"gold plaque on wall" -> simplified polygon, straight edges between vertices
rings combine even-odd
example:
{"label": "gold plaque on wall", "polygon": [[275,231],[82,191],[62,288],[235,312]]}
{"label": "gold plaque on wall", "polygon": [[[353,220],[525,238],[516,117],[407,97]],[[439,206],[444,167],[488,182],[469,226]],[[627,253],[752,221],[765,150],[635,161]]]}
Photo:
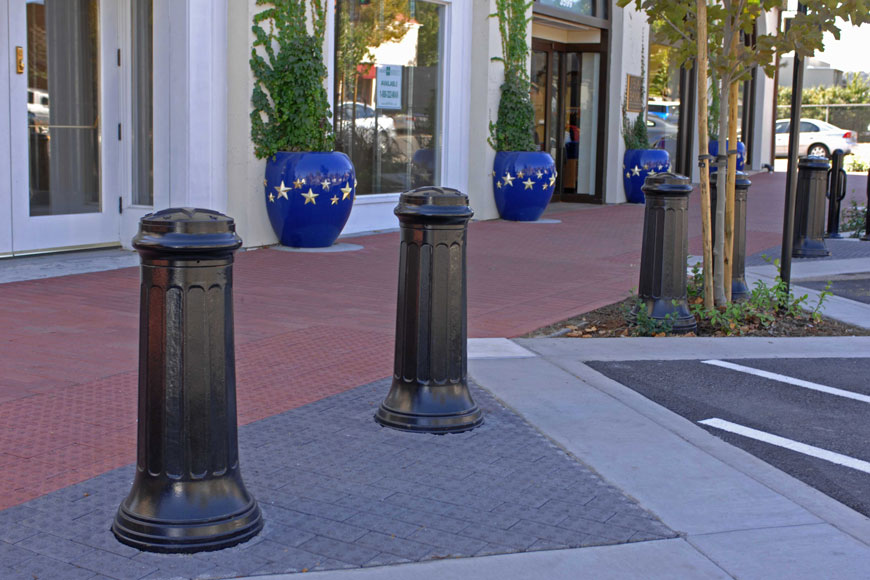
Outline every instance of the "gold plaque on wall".
{"label": "gold plaque on wall", "polygon": [[627,77],[626,100],[626,110],[629,112],[641,112],[644,108],[643,97],[644,93],[643,86],[643,77],[629,74]]}

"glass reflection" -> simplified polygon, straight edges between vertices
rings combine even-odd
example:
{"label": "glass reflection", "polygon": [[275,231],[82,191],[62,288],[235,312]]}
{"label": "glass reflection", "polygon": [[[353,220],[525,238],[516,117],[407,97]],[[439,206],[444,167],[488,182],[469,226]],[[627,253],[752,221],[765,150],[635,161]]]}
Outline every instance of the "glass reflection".
{"label": "glass reflection", "polygon": [[30,216],[100,212],[99,101],[99,53],[98,0],[29,0],[26,6],[28,60],[27,64],[30,201]]}
{"label": "glass reflection", "polygon": [[647,118],[648,134],[651,145],[655,148],[667,150],[672,161],[676,161],[676,148],[679,119],[679,107],[680,103],[679,88],[680,67],[676,60],[675,52],[669,46],[654,42],[650,43],[649,99],[647,105]]}
{"label": "glass reflection", "polygon": [[441,151],[441,71],[443,6],[419,0],[338,0],[336,74],[334,117],[336,149],[349,155],[354,163],[358,181],[357,194],[399,192],[426,185],[437,185],[440,181]]}

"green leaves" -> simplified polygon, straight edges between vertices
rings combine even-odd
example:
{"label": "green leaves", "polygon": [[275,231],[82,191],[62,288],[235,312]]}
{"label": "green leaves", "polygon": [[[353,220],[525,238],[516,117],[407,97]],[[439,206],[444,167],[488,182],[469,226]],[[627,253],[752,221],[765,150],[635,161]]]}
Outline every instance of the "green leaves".
{"label": "green leaves", "polygon": [[496,122],[490,122],[490,136],[488,141],[492,147],[498,151],[534,151],[538,149],[534,140],[534,110],[530,96],[530,80],[528,74],[528,59],[527,28],[530,19],[527,15],[532,3],[524,0],[496,0],[497,13],[489,15],[498,19],[502,45],[502,56],[492,60],[504,62],[504,81],[501,87],[501,95]]}
{"label": "green leaves", "polygon": [[[251,134],[256,156],[261,159],[274,156],[278,151],[332,151],[334,147],[334,136],[330,120],[332,116],[324,83],[327,73],[323,55],[326,17],[324,0],[257,0],[257,5],[271,6],[254,16],[252,30],[256,39],[253,44],[249,63],[255,80],[252,93]],[[306,10],[310,4],[314,34],[308,34]]]}

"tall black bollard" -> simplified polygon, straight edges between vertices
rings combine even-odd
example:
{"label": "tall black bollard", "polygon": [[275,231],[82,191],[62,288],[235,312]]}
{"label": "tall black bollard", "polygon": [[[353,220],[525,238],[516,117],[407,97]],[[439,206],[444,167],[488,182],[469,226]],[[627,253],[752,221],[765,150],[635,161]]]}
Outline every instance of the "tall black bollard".
{"label": "tall black bollard", "polygon": [[866,192],[865,219],[865,234],[861,238],[862,241],[870,241],[870,170],[868,170]]}
{"label": "tall black bollard", "polygon": [[687,298],[688,216],[688,198],[692,190],[690,178],[670,173],[660,173],[646,178],[642,191],[646,194],[643,240],[638,294],[651,318],[662,321],[671,320],[673,332],[692,332],[697,326],[694,316],[688,311]]}
{"label": "tall black bollard", "polygon": [[[732,302],[747,299],[751,292],[745,280],[746,236],[746,227],[748,192],[751,182],[745,172],[738,171],[736,175],[733,238],[732,281],[732,288],[731,292]],[[715,180],[711,180],[711,208],[712,240],[714,244],[716,239],[715,220],[715,211],[717,196],[717,188]]]}
{"label": "tall black bollard", "polygon": [[139,408],[138,412],[137,467],[132,489],[119,508],[112,529],[119,541],[142,550],[162,552],[191,552],[221,549],[244,541],[258,534],[264,524],[257,503],[245,489],[239,468],[236,407],[232,278],[233,254],[243,243],[236,233],[233,219],[214,211],[188,208],[171,208],[143,217],[133,243],[141,258]]}
{"label": "tall black bollard", "polygon": [[831,159],[831,169],[829,170],[828,185],[826,196],[829,200],[828,207],[827,228],[825,237],[838,239],[843,237],[839,232],[841,205],[846,193],[847,173],[843,167],[844,153],[841,149],[836,149],[833,153]]}
{"label": "tall black bollard", "polygon": [[798,170],[792,256],[797,258],[824,257],[830,255],[823,240],[825,220],[825,193],[827,189],[827,174],[830,167],[829,160],[823,157],[810,156],[799,159]]}
{"label": "tall black bollard", "polygon": [[472,398],[467,385],[467,324],[466,241],[467,223],[473,214],[466,195],[454,189],[434,187],[424,187],[403,193],[395,212],[400,222],[401,236],[394,372],[390,392],[374,416],[381,425],[412,431],[435,433],[462,432],[482,424],[483,414]]}

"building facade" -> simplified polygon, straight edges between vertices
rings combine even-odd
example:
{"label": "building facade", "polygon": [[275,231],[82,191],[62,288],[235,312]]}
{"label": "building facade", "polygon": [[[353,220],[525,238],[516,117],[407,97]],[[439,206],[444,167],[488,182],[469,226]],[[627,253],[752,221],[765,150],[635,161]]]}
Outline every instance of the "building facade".
{"label": "building facade", "polygon": [[[0,256],[130,244],[142,215],[170,206],[203,206],[233,215],[247,248],[277,243],[266,214],[263,188],[264,162],[255,158],[250,138],[252,18],[260,9],[253,0],[0,0],[0,209]],[[393,210],[402,191],[422,185],[445,185],[467,192],[478,219],[497,219],[491,180],[494,152],[488,143],[489,125],[497,111],[502,73],[498,24],[492,17],[496,0],[329,0],[325,55],[338,146],[354,160],[360,185],[345,234],[397,228]],[[682,172],[693,171],[695,126],[677,119],[693,96],[688,72],[667,65],[667,48],[652,37],[644,13],[616,7],[610,0],[535,0],[530,29],[530,71],[538,145],[553,156],[559,172],[554,202],[622,203],[622,104],[629,75],[649,74],[650,119],[662,119],[653,135]],[[774,84],[759,71],[742,92],[741,130],[751,141],[749,167],[770,163]],[[769,17],[758,26],[776,26],[776,18]]]}

